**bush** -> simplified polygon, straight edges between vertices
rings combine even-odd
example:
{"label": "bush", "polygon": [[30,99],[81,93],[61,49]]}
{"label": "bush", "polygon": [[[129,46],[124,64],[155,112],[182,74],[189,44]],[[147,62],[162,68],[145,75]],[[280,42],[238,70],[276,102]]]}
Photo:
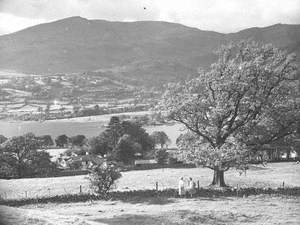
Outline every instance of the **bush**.
{"label": "bush", "polygon": [[77,160],[79,161],[72,161],[69,165],[71,170],[79,170],[80,169],[82,165],[81,161]]}
{"label": "bush", "polygon": [[90,181],[91,187],[94,191],[96,193],[104,197],[108,197],[108,192],[115,187],[115,184],[117,180],[121,177],[121,174],[119,170],[116,166],[111,165],[107,166],[103,166],[101,165],[93,169],[92,173],[90,174],[88,178]]}
{"label": "bush", "polygon": [[177,163],[178,162],[177,159],[178,158],[170,157],[167,159],[167,164],[169,165],[173,165]]}
{"label": "bush", "polygon": [[160,149],[156,151],[155,154],[155,158],[158,164],[165,164],[168,158],[168,154],[169,155],[167,151],[164,149]]}

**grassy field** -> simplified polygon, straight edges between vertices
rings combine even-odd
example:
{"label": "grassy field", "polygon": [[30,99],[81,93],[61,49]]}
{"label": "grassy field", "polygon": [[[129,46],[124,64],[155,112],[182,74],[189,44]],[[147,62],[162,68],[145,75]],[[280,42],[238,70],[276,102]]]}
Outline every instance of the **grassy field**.
{"label": "grassy field", "polygon": [[272,197],[265,195],[253,196],[246,198],[219,198],[169,199],[158,198],[144,199],[140,199],[140,201],[130,201],[126,202],[116,201],[100,201],[81,203],[28,205],[18,208],[0,206],[0,213],[2,217],[2,223],[6,225],[14,225],[18,224],[27,225],[65,225],[69,224],[78,225],[159,225],[194,225],[198,224],[239,225],[243,224],[260,225],[277,225],[282,224],[297,225],[300,220],[299,210],[300,210],[300,197]]}
{"label": "grassy field", "polygon": [[[97,224],[108,225],[180,225],[213,224],[226,225],[230,224],[235,225],[246,224],[265,225],[284,224],[295,225],[300,223],[300,197],[258,195],[243,198],[239,197],[216,197],[212,198],[204,197],[189,199],[155,197],[149,198],[138,198],[121,201],[97,201],[81,203],[72,203],[56,204],[52,203],[44,204],[27,205],[18,208],[14,207],[0,206],[0,224],[7,225],[21,224],[26,225],[65,225],[69,224],[82,225],[93,225]],[[153,189],[157,180],[160,189],[177,186],[178,178],[182,176],[186,177],[190,176],[199,181],[201,186],[206,186],[211,182],[212,171],[202,168],[194,168],[190,169],[162,169],[124,172],[118,184],[117,190],[140,189]],[[234,170],[228,171],[225,176],[227,184],[234,186],[238,184],[242,186],[271,187],[279,187],[284,180],[286,186],[300,186],[300,165],[293,163],[273,163],[266,166],[252,166],[246,175],[240,175]],[[17,198],[24,197],[24,191],[28,192],[28,198],[31,192],[41,195],[52,195],[70,193],[78,193],[80,184],[86,192],[88,183],[84,176],[75,176],[72,177],[25,179],[0,181],[2,194],[11,191],[20,195],[8,196]]]}
{"label": "grassy field", "polygon": [[[0,193],[3,198],[15,198],[49,196],[78,193],[81,185],[83,192],[89,192],[89,182],[83,174],[82,176],[43,178],[18,179],[12,180],[0,180]],[[193,168],[189,169],[162,169],[135,171],[124,172],[122,178],[118,181],[117,190],[123,191],[128,190],[132,190],[155,189],[155,183],[158,182],[159,189],[176,188],[180,177],[193,177],[194,181],[199,181],[201,187],[207,186],[211,183],[213,171],[205,168]],[[260,165],[255,166],[251,166],[250,170],[245,174],[240,175],[236,170],[229,170],[225,175],[225,180],[227,184],[231,186],[252,187],[280,187],[284,181],[286,187],[289,186],[300,186],[300,164],[292,163],[271,163],[264,167]]]}
{"label": "grassy field", "polygon": [[139,112],[132,112],[115,114],[99,115],[98,116],[82,117],[67,119],[49,120],[41,122],[39,121],[0,121],[0,134],[1,134],[7,137],[22,135],[29,132],[32,132],[38,135],[44,135],[49,134],[54,138],[61,134],[65,134],[69,136],[80,134],[82,134],[88,137],[96,136],[100,133],[106,128],[103,126],[107,124],[111,116],[120,116],[124,115],[133,116],[138,116],[150,114],[152,112],[146,111]]}
{"label": "grassy field", "polygon": [[[71,136],[79,134],[83,134],[87,137],[92,137],[98,135],[105,130],[105,126],[108,122],[111,116],[120,116],[124,115],[133,116],[138,116],[151,114],[151,111],[143,111],[141,112],[132,112],[116,114],[111,114],[95,116],[85,117],[80,117],[68,119],[52,120],[42,122],[36,121],[0,121],[0,134],[1,134],[7,137],[22,135],[29,132],[32,132],[37,135],[51,135],[53,139],[59,135],[64,134]],[[155,131],[164,131],[169,137],[171,141],[169,147],[176,147],[176,140],[183,131],[183,126],[179,124],[174,125],[145,126],[146,131],[150,134]]]}

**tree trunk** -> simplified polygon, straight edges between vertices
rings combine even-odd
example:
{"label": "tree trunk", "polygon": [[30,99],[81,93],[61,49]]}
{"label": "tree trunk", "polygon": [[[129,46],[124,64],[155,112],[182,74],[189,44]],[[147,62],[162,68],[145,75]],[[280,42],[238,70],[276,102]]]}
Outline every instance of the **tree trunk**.
{"label": "tree trunk", "polygon": [[222,170],[215,169],[214,171],[214,175],[212,183],[212,185],[222,187],[226,187],[226,185],[224,181],[224,171]]}
{"label": "tree trunk", "polygon": [[286,159],[289,160],[290,159],[291,151],[292,150],[287,150],[286,152],[287,156],[286,154]]}
{"label": "tree trunk", "polygon": [[268,158],[271,162],[273,159],[271,150],[267,150]]}

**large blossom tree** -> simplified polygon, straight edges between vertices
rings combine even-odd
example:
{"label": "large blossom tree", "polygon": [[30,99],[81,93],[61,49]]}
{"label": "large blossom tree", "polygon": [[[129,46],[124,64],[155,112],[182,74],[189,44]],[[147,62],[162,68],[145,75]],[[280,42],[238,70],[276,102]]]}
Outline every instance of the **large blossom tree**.
{"label": "large blossom tree", "polygon": [[218,51],[218,61],[211,66],[211,70],[206,72],[200,72],[198,77],[183,83],[169,84],[159,108],[166,112],[171,119],[183,124],[189,131],[178,140],[178,146],[182,151],[182,155],[186,160],[196,162],[215,171],[212,185],[225,186],[224,172],[233,167],[244,168],[248,162],[250,153],[283,137],[293,134],[299,121],[299,80],[294,55],[289,55],[271,45],[262,45],[252,42],[239,42],[241,43],[224,46]]}

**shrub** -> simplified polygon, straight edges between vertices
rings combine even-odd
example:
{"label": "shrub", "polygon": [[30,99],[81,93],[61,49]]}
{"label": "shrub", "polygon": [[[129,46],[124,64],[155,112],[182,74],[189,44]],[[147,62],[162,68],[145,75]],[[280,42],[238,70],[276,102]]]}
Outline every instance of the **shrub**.
{"label": "shrub", "polygon": [[107,166],[103,166],[101,165],[93,169],[92,173],[90,174],[88,178],[90,181],[90,186],[93,190],[96,193],[104,197],[108,197],[108,192],[115,187],[115,184],[117,180],[121,177],[121,174],[119,170],[116,166],[111,165]]}
{"label": "shrub", "polygon": [[82,165],[81,161],[78,160],[76,161],[69,162],[71,163],[69,165],[71,170],[76,170],[80,169]]}
{"label": "shrub", "polygon": [[82,146],[84,145],[86,141],[86,137],[83,135],[77,135],[75,136],[74,136],[70,138],[70,142],[71,142],[73,146]]}
{"label": "shrub", "polygon": [[68,144],[69,140],[69,137],[64,134],[59,136],[55,139],[55,142],[58,148],[59,147],[64,147]]}
{"label": "shrub", "polygon": [[168,152],[164,149],[160,149],[156,151],[155,154],[155,159],[156,159],[158,164],[165,164],[168,158]]}
{"label": "shrub", "polygon": [[168,157],[167,161],[168,165],[173,165],[177,163],[177,161],[178,163],[177,158],[172,157]]}

